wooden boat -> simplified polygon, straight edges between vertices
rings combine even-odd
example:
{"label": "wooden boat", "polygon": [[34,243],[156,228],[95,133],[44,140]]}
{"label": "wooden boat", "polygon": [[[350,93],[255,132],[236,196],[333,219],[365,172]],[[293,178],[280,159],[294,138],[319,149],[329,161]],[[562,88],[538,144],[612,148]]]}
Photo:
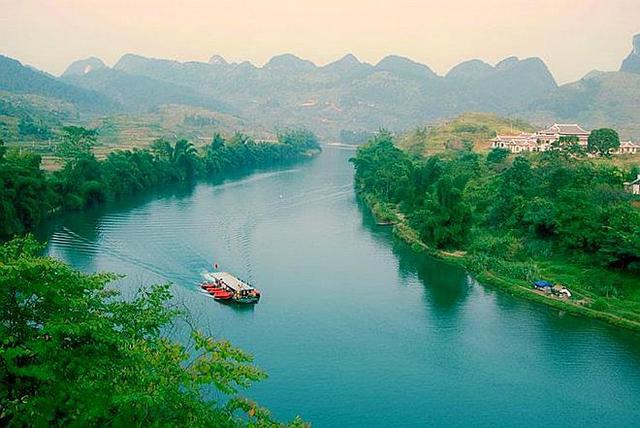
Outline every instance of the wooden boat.
{"label": "wooden boat", "polygon": [[[237,303],[246,304],[255,304],[260,300],[261,294],[257,289],[227,272],[212,272],[203,274],[206,281],[201,287],[205,289],[220,289],[233,295],[229,298]],[[222,295],[226,296],[226,293]]]}
{"label": "wooden boat", "polygon": [[215,300],[229,300],[233,298],[234,294],[233,292],[224,290],[219,290],[221,291],[210,292],[213,296]]}

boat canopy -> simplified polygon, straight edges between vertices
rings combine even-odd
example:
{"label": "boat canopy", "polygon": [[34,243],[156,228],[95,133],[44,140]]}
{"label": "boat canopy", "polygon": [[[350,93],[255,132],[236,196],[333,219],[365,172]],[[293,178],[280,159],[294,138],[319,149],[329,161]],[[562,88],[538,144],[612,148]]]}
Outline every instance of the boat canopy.
{"label": "boat canopy", "polygon": [[539,280],[534,282],[534,286],[539,287],[552,287],[553,285],[553,284],[547,281],[543,280]]}
{"label": "boat canopy", "polygon": [[236,292],[241,291],[250,291],[255,289],[253,287],[237,278],[229,273],[225,272],[212,272],[204,274],[205,279],[211,281],[220,280],[227,286]]}

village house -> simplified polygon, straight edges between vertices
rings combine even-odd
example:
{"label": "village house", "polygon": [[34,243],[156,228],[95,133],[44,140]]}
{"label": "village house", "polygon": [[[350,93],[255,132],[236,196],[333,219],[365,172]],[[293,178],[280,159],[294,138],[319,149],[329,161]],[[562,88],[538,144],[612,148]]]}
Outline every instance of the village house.
{"label": "village house", "polygon": [[577,137],[579,145],[586,147],[588,143],[588,138],[591,132],[584,129],[577,124],[555,124],[544,130],[538,131],[536,134],[537,138],[543,143],[550,144],[553,142],[557,141],[562,137]]}
{"label": "village house", "polygon": [[[492,148],[503,148],[508,150],[513,153],[532,152],[543,152],[549,150],[553,142],[557,141],[562,137],[577,137],[579,145],[586,149],[590,132],[584,129],[577,124],[554,124],[548,128],[534,133],[529,133],[523,132],[518,134],[508,135],[498,135],[491,140]],[[640,154],[640,143],[628,142],[621,142],[620,148],[612,153],[617,154]]]}
{"label": "village house", "polygon": [[634,143],[630,141],[625,141],[627,142],[621,142],[620,145],[619,149],[614,152],[616,154],[640,154],[640,142],[638,143]]}
{"label": "village house", "polygon": [[634,195],[640,195],[640,174],[638,174],[636,179],[630,182],[628,182],[624,183],[624,187],[626,191]]}
{"label": "village house", "polygon": [[501,148],[506,149],[513,153],[540,151],[544,151],[547,149],[547,145],[541,145],[538,141],[535,133],[526,133],[524,132],[516,135],[498,135],[492,140],[492,148]]}

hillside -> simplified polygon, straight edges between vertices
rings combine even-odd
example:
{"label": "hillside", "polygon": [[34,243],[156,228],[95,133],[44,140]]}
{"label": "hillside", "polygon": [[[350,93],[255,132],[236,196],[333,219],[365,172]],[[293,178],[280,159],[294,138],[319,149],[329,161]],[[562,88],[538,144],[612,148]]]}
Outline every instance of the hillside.
{"label": "hillside", "polygon": [[[579,81],[558,86],[542,59],[509,57],[494,65],[475,59],[463,62],[441,77],[426,65],[401,56],[389,55],[374,65],[362,62],[351,53],[323,67],[291,54],[276,55],[260,68],[248,62],[232,63],[215,54],[209,62],[184,62],[126,54],[112,67],[93,57],[73,62],[59,78],[34,70],[6,57],[0,58],[0,90],[16,95],[32,95],[67,103],[75,109],[81,120],[117,115],[116,122],[146,141],[148,135],[157,134],[157,111],[165,106],[180,106],[205,110],[214,115],[228,115],[258,130],[303,126],[326,140],[337,141],[344,135],[364,135],[382,128],[401,133],[426,123],[438,123],[466,112],[492,112],[501,116],[524,119],[540,128],[554,122],[577,122],[588,128],[611,126],[618,129],[623,139],[640,139],[640,74],[634,72],[634,64],[640,57],[637,36],[632,51],[618,72],[591,72]],[[15,136],[16,118],[4,122],[12,140]],[[180,133],[182,128],[169,129],[162,124],[163,132]],[[191,136],[202,132],[198,129],[189,131]],[[123,120],[126,114],[135,115],[129,120]],[[140,130],[132,132],[134,126],[141,126]],[[442,147],[443,139],[433,147]]]}
{"label": "hillside", "polygon": [[171,140],[178,138],[185,138],[197,145],[209,143],[216,132],[227,134],[237,131],[245,132],[257,139],[268,139],[273,138],[272,132],[251,126],[244,121],[236,117],[195,107],[179,105],[163,105],[145,113],[129,114],[119,114],[95,118],[85,124],[89,127],[97,129],[99,134],[99,146],[95,149],[98,155],[107,153],[115,148],[128,149],[149,146],[155,139],[164,138]]}
{"label": "hillside", "polygon": [[526,117],[537,123],[568,122],[578,122],[587,128],[610,127],[618,129],[623,139],[640,138],[640,74],[622,72],[594,73],[593,75],[579,81],[561,86],[555,91],[533,102],[526,111],[520,112],[522,117]]}
{"label": "hillside", "polygon": [[[500,112],[509,112],[519,105],[556,88],[555,80],[541,60],[534,58],[520,60],[514,57],[508,58],[494,67],[487,64],[484,74],[478,78],[456,78],[456,73],[440,77],[427,66],[397,55],[389,55],[374,65],[361,62],[354,55],[348,55],[334,62],[321,67],[290,54],[275,56],[261,68],[248,63],[229,63],[221,57],[214,55],[209,63],[195,62],[181,62],[126,54],[114,65],[113,70],[131,76],[144,76],[156,82],[187,87],[205,97],[217,100],[248,121],[266,127],[305,126],[327,139],[337,139],[341,131],[362,132],[385,127],[399,131],[425,122],[452,116],[468,110],[494,110]],[[107,86],[105,70],[98,70],[73,76],[73,83],[98,90]],[[127,103],[110,91],[110,96]]]}
{"label": "hillside", "polygon": [[73,104],[83,111],[94,113],[113,111],[118,108],[117,104],[104,95],[94,91],[90,91],[64,82],[48,74],[23,65],[19,61],[0,55],[0,90],[16,94],[28,94],[61,100]]}
{"label": "hillside", "polygon": [[640,33],[634,36],[632,44],[632,51],[625,59],[621,64],[620,71],[640,74]]}
{"label": "hillside", "polygon": [[447,149],[458,149],[463,147],[464,142],[470,142],[474,144],[474,148],[481,152],[487,152],[490,148],[489,140],[499,134],[504,134],[536,131],[533,126],[521,120],[504,118],[492,113],[466,113],[451,120],[445,121],[435,126],[425,127],[420,127],[411,132],[400,135],[396,143],[402,148],[413,154],[428,155],[442,152]]}
{"label": "hillside", "polygon": [[168,104],[180,104],[206,108],[215,111],[229,111],[229,108],[222,103],[189,87],[156,80],[146,76],[130,74],[104,67],[80,74],[74,73],[68,69],[63,78],[67,82],[83,88],[101,93],[123,106],[125,111],[140,112],[145,112],[158,106]]}
{"label": "hillside", "polygon": [[75,106],[67,102],[35,95],[23,95],[0,91],[0,138],[6,142],[21,141],[39,141],[48,140],[55,137],[57,130],[61,127],[63,122],[75,120],[78,116],[78,112]]}

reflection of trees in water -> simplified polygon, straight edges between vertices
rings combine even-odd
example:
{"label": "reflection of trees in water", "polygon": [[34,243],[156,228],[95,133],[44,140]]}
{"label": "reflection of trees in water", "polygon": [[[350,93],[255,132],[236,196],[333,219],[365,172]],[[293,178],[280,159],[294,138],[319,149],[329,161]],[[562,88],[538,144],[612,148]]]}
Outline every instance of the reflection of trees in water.
{"label": "reflection of trees in water", "polygon": [[[628,361],[630,368],[640,364],[640,333],[610,326],[598,321],[575,316],[557,309],[511,296],[498,290],[488,288],[484,291],[495,295],[498,309],[509,322],[523,322],[530,326],[532,333],[527,337],[539,347],[544,347],[546,352],[552,354],[559,352],[558,345],[561,341],[563,349],[559,355],[571,355],[576,359],[587,361],[593,357],[593,353],[605,352],[609,349],[620,353],[620,357]],[[456,322],[451,318],[459,313],[470,294],[471,285],[468,274],[461,267],[441,261],[414,251],[407,245],[392,236],[392,227],[378,227],[370,211],[362,201],[358,200],[357,204],[361,215],[363,228],[380,244],[390,246],[399,263],[399,274],[405,283],[417,277],[424,286],[424,299],[434,320],[444,320],[448,323]],[[598,349],[592,349],[588,344],[599,343]]]}
{"label": "reflection of trees in water", "polygon": [[[120,200],[88,208],[81,211],[69,211],[55,215],[49,220],[43,223],[35,232],[37,239],[43,242],[51,240],[55,233],[60,231],[69,245],[55,245],[56,256],[62,258],[72,265],[77,267],[84,266],[85,270],[90,271],[98,250],[96,246],[101,236],[101,223],[105,216],[116,217],[155,201],[172,201],[179,202],[192,196],[197,184],[196,181],[166,186],[148,191]],[[313,159],[283,161],[264,168],[238,168],[208,177],[200,182],[212,185],[217,185],[232,181],[237,181],[252,175],[263,172],[278,171],[284,166],[308,162]],[[178,211],[188,209],[188,204],[178,204]]]}
{"label": "reflection of trees in water", "polygon": [[115,215],[128,212],[156,200],[172,200],[179,201],[189,197],[193,194],[195,183],[189,183],[166,187],[152,192],[134,196],[121,201],[116,201],[79,211],[72,211],[59,214],[43,224],[36,232],[37,239],[44,242],[49,241],[56,232],[65,231],[74,245],[56,245],[56,251],[60,253],[59,257],[63,258],[70,264],[74,266],[83,266],[91,263],[97,251],[95,245],[101,236],[100,223],[105,215]]}
{"label": "reflection of trees in water", "polygon": [[364,202],[358,198],[357,204],[362,217],[363,227],[368,230],[375,240],[385,245],[390,245],[394,254],[397,258],[399,263],[399,274],[404,279],[417,277],[425,287],[425,298],[434,310],[448,313],[458,309],[466,298],[470,287],[467,273],[460,267],[412,250],[408,245],[393,237],[392,228],[376,225],[375,219]]}
{"label": "reflection of trees in water", "polygon": [[404,278],[416,275],[425,288],[425,300],[428,301],[433,310],[443,313],[449,313],[456,312],[462,305],[469,293],[470,286],[467,273],[460,267],[414,251],[405,244],[394,239],[393,250],[399,261],[399,273]]}
{"label": "reflection of trees in water", "polygon": [[[521,311],[524,305],[530,306],[531,328],[541,333],[536,336],[539,344],[544,345],[549,353],[557,352],[557,348],[559,340],[563,342],[563,352],[572,356],[574,362],[578,360],[587,361],[593,357],[593,353],[607,352],[607,350],[622,350],[620,358],[629,358],[631,364],[635,365],[640,364],[640,333],[609,325],[601,321],[578,316],[552,307],[532,302],[524,301],[508,295],[507,299],[513,300],[513,306],[517,306]],[[594,349],[590,346],[594,343],[598,343],[598,349]]]}

